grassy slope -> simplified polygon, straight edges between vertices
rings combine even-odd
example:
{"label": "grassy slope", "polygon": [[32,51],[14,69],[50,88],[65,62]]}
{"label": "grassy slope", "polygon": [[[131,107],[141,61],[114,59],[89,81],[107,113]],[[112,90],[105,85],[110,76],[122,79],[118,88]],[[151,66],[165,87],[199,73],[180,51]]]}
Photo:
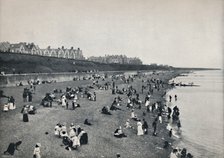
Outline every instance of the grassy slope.
{"label": "grassy slope", "polygon": [[48,72],[73,72],[76,70],[82,71],[91,70],[109,71],[128,70],[141,70],[164,69],[164,67],[157,67],[146,65],[137,65],[109,64],[105,64],[87,61],[80,60],[62,59],[51,57],[47,57],[32,55],[19,54],[7,53],[0,53],[0,71],[4,71],[6,73],[12,73],[14,68],[16,73],[26,73],[43,72],[41,73]]}
{"label": "grassy slope", "polygon": [[[22,115],[20,112],[23,105],[22,98],[22,91],[24,87],[19,87],[3,88],[5,95],[13,95],[16,100],[17,109],[6,113],[0,112],[0,137],[1,141],[0,146],[0,154],[6,149],[9,142],[14,142],[21,138],[23,142],[20,147],[20,151],[16,151],[15,157],[22,158],[26,158],[31,157],[35,143],[39,141],[42,145],[41,150],[41,154],[43,158],[47,158],[52,157],[56,158],[87,157],[115,157],[117,152],[121,153],[122,157],[154,157],[152,158],[161,157],[167,157],[169,150],[159,149],[163,147],[164,140],[162,138],[171,141],[168,137],[168,131],[165,129],[166,123],[160,124],[158,126],[158,137],[151,136],[152,130],[151,126],[153,120],[157,114],[148,113],[145,117],[149,125],[149,135],[141,136],[136,136],[136,129],[132,129],[124,130],[128,137],[121,139],[114,138],[113,133],[118,126],[124,124],[127,118],[130,118],[130,110],[126,110],[127,98],[126,94],[120,96],[124,99],[122,108],[125,111],[114,111],[112,116],[103,115],[99,112],[102,107],[106,105],[110,105],[116,95],[111,95],[111,90],[106,91],[102,90],[96,90],[97,96],[97,102],[88,101],[86,98],[82,98],[78,101],[82,106],[75,111],[62,109],[61,107],[54,104],[52,108],[44,108],[38,105],[46,92],[51,92],[54,88],[63,89],[67,86],[75,87],[76,86],[90,84],[92,81],[77,81],[73,82],[55,83],[47,85],[39,85],[33,99],[33,105],[38,106],[38,113],[33,116],[29,115],[30,122],[26,123],[22,122]],[[59,122],[67,122],[67,127],[72,121],[75,125],[79,125],[87,131],[89,136],[89,145],[81,146],[78,151],[72,151],[70,152],[61,147],[61,139],[54,137],[54,125]],[[155,91],[152,97],[152,102],[165,100],[161,96],[168,87],[167,86],[159,91]],[[156,76],[164,80],[168,80],[176,74],[167,73]],[[141,79],[136,79],[132,84],[140,93],[141,85]],[[90,122],[92,122],[93,126],[87,126],[83,124],[84,118],[89,118]],[[144,105],[141,110],[135,110],[138,116],[142,118],[142,112],[146,110]],[[116,81],[120,88],[128,86],[120,81]],[[132,121],[131,124],[136,128],[136,122]],[[146,93],[140,95],[142,101]],[[45,132],[49,132],[49,134],[45,136]],[[104,81],[100,81],[101,84]]]}

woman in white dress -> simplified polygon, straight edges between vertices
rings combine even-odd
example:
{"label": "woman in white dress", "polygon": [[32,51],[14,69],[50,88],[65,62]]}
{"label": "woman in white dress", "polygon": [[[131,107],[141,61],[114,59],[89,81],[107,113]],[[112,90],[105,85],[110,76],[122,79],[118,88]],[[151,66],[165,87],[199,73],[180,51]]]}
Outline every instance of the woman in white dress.
{"label": "woman in white dress", "polygon": [[158,109],[158,103],[156,101],[155,105],[155,109]]}
{"label": "woman in white dress", "polygon": [[9,104],[7,103],[6,102],[3,106],[3,111],[5,112],[9,111]]}
{"label": "woman in white dress", "polygon": [[142,124],[141,121],[138,121],[137,124],[137,135],[140,135],[138,136],[143,135],[144,135],[144,132],[142,128]]}
{"label": "woman in white dress", "polygon": [[150,104],[150,101],[148,100],[146,100],[145,105],[147,108]]}
{"label": "woman in white dress", "polygon": [[58,136],[58,138],[60,133],[61,127],[58,126],[60,126],[59,122],[55,127],[55,131],[54,132],[55,136]]}
{"label": "woman in white dress", "polygon": [[33,156],[35,158],[41,158],[40,151],[41,144],[39,143],[37,143],[34,149]]}
{"label": "woman in white dress", "polygon": [[124,126],[126,127],[124,128],[131,128],[132,126],[130,124],[130,120],[128,118]]}
{"label": "woman in white dress", "polygon": [[73,122],[70,126],[69,131],[69,137],[71,138],[75,136],[76,134],[76,132],[74,131],[75,125],[74,127]]}
{"label": "woman in white dress", "polygon": [[131,117],[132,119],[135,118],[135,114],[133,109],[131,112]]}
{"label": "woman in white dress", "polygon": [[62,107],[65,107],[66,105],[66,97],[64,96],[63,95],[61,100],[62,102]]}
{"label": "woman in white dress", "polygon": [[76,148],[80,146],[80,140],[79,139],[76,135],[71,138],[72,143],[72,147],[75,149],[78,149]]}

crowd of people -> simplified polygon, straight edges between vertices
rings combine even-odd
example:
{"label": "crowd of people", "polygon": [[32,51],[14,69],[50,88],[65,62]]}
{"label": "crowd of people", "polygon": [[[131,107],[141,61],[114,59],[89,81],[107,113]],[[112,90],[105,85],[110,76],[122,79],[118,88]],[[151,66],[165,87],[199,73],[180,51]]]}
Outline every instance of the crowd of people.
{"label": "crowd of people", "polygon": [[[96,90],[107,90],[111,88],[112,92],[112,95],[117,95],[114,99],[111,105],[104,105],[101,110],[101,113],[107,115],[112,115],[116,111],[126,111],[131,112],[124,125],[120,125],[114,132],[114,137],[119,138],[127,138],[129,137],[123,129],[135,131],[137,136],[145,136],[149,134],[150,125],[147,121],[147,116],[152,116],[153,120],[150,124],[152,129],[152,136],[158,136],[160,124],[165,123],[166,115],[168,120],[172,118],[172,120],[176,121],[178,129],[181,128],[181,125],[179,117],[180,114],[178,106],[173,107],[167,106],[161,101],[153,99],[154,93],[161,91],[167,83],[160,79],[156,78],[147,78],[147,80],[142,80],[142,86],[140,90],[132,85],[137,76],[129,76],[127,79],[123,76],[112,77],[111,82],[106,82],[102,85],[98,83],[99,78],[94,78],[92,84],[85,87],[73,87],[75,88],[68,87],[64,90],[60,90],[56,89],[52,92],[46,93],[45,97],[42,99],[40,104],[46,107],[50,107],[54,106],[56,101],[64,109],[68,110],[69,109],[74,110],[79,107],[81,107],[78,99],[85,98],[89,101],[97,101],[97,95]],[[86,131],[78,125],[76,127],[72,122],[68,128],[66,123],[57,123],[54,130],[54,135],[62,140],[62,145],[67,150],[77,150],[82,145],[88,144],[88,135]],[[21,111],[23,118],[23,122],[29,122],[29,114],[36,114],[37,110],[35,106],[32,105],[33,94],[35,94],[36,87],[31,86],[30,88],[24,88],[22,96],[24,105]],[[3,111],[5,111],[15,109],[15,100],[12,96],[8,98],[8,110],[4,104]],[[170,157],[174,158],[174,155],[180,155],[178,157],[185,155],[185,157],[193,156],[189,153],[183,151],[184,149],[180,152],[173,150]],[[41,143],[36,143],[33,155],[36,158],[40,158],[40,151]],[[119,87],[116,83],[117,80],[124,80],[124,87]],[[168,130],[168,137],[172,137],[173,133],[173,129]],[[93,125],[86,119],[83,123],[90,126]],[[173,102],[171,94],[169,95],[169,102]],[[173,100],[177,101],[177,95],[175,95]],[[138,114],[142,112],[142,116]]]}
{"label": "crowd of people", "polygon": [[59,122],[55,127],[54,135],[58,137],[58,138],[62,138],[62,143],[64,147],[65,145],[65,149],[70,150],[68,151],[75,150],[82,145],[88,144],[88,136],[87,132],[85,132],[83,128],[82,129],[79,125],[75,126],[72,122],[68,128],[67,129],[66,123],[60,124]]}

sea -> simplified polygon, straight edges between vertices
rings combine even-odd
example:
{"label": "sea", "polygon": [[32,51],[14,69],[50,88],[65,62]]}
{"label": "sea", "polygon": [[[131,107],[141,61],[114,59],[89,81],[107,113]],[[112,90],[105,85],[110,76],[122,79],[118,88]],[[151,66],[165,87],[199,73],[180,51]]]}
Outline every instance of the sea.
{"label": "sea", "polygon": [[[198,86],[190,86],[180,87],[178,86],[167,93],[167,104],[172,107],[177,106],[180,110],[180,115],[181,127],[179,131],[171,122],[168,126],[174,129],[174,136],[176,140],[174,146],[180,148],[186,148],[194,157],[199,158],[224,158],[224,107],[223,109],[224,104],[223,100],[224,96],[224,92],[223,89],[224,85],[223,70],[210,70],[208,71],[195,71],[178,77],[172,80],[176,83],[182,82],[184,84],[192,83]],[[168,98],[170,94],[172,97],[171,103],[169,103]],[[174,100],[174,95],[177,94],[177,101]]]}

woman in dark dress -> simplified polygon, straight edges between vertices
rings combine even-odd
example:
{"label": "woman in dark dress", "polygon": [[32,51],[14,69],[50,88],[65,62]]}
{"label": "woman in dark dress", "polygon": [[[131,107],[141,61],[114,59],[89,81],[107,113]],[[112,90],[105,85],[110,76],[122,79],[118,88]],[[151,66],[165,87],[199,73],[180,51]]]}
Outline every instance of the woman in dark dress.
{"label": "woman in dark dress", "polygon": [[88,144],[88,135],[82,128],[81,131],[78,137],[79,137],[80,141],[80,145]]}
{"label": "woman in dark dress", "polygon": [[4,151],[4,154],[7,154],[14,155],[15,150],[19,150],[18,149],[17,147],[23,142],[21,141],[19,141],[15,143],[10,143],[6,151]]}
{"label": "woman in dark dress", "polygon": [[25,105],[27,106],[24,106],[21,112],[23,113],[23,122],[29,122],[28,115],[29,105]]}

